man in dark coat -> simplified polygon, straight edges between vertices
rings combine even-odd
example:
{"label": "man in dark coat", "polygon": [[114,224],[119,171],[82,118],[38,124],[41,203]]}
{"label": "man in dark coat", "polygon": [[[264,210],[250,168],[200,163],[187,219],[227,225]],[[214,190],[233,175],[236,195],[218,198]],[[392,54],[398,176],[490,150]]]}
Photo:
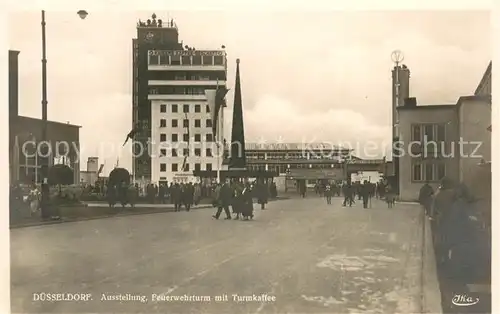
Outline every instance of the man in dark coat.
{"label": "man in dark coat", "polygon": [[192,185],[188,184],[183,184],[181,188],[181,194],[182,204],[185,206],[186,210],[186,211],[190,211],[190,209],[193,203],[193,190],[191,189]]}
{"label": "man in dark coat", "polygon": [[361,198],[362,196],[363,204],[363,208],[368,208],[368,204],[371,192],[371,186],[369,182],[365,180],[363,184],[361,185],[360,186],[359,191]]}
{"label": "man in dark coat", "polygon": [[432,187],[428,184],[430,183],[426,181],[425,183],[420,190],[419,195],[419,202],[424,208],[426,217],[427,216],[429,216],[431,208],[433,195],[434,195],[434,191]]}
{"label": "man in dark coat", "polygon": [[231,214],[229,210],[233,196],[233,192],[231,188],[227,182],[224,182],[223,184],[216,187],[215,190],[215,204],[218,209],[217,210],[216,214],[212,216],[212,217],[218,220],[223,209],[226,215],[226,220],[231,220]]}
{"label": "man in dark coat", "polygon": [[331,204],[332,202],[331,203],[333,192],[333,190],[331,185],[328,181],[325,186],[325,190],[324,193],[326,200],[327,204]]}
{"label": "man in dark coat", "polygon": [[255,188],[255,195],[257,198],[258,202],[261,206],[261,210],[264,210],[266,205],[268,201],[268,196],[269,190],[267,184],[261,181],[260,181],[256,183]]}
{"label": "man in dark coat", "polygon": [[307,186],[305,180],[299,180],[298,182],[300,195],[304,198],[305,198],[306,194]]}
{"label": "man in dark coat", "polygon": [[178,183],[176,183],[172,185],[170,189],[171,195],[171,200],[174,205],[174,211],[178,212],[179,210],[180,212],[181,204],[181,188]]}
{"label": "man in dark coat", "polygon": [[165,187],[164,184],[160,184],[158,188],[158,200],[160,204],[164,204],[165,191]]}
{"label": "man in dark coat", "polygon": [[433,203],[431,208],[432,232],[436,246],[436,258],[439,263],[443,263],[447,260],[447,256],[445,236],[444,227],[450,218],[451,208],[455,200],[456,195],[453,182],[446,177],[441,180],[441,185],[433,200]]}
{"label": "man in dark coat", "polygon": [[107,198],[109,207],[112,208],[116,203],[116,189],[114,185],[110,184],[109,183],[107,190]]}
{"label": "man in dark coat", "polygon": [[354,189],[350,182],[347,182],[347,183],[343,185],[342,190],[344,196],[344,200],[342,206],[347,206],[347,203],[349,203],[349,207],[352,207],[352,204],[354,204],[353,196],[354,192]]}

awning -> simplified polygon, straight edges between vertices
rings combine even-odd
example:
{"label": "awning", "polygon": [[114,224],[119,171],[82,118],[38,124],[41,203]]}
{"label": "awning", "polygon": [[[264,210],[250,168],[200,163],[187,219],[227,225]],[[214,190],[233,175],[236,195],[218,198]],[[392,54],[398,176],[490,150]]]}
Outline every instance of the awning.
{"label": "awning", "polygon": [[[272,171],[258,170],[221,170],[221,178],[271,178],[279,176],[276,172]],[[197,177],[206,178],[218,178],[217,171],[203,171],[193,171],[193,175]]]}
{"label": "awning", "polygon": [[194,171],[193,172],[193,176],[199,177],[202,178],[217,178],[217,171],[213,171],[203,170],[205,171],[200,170],[196,170]]}

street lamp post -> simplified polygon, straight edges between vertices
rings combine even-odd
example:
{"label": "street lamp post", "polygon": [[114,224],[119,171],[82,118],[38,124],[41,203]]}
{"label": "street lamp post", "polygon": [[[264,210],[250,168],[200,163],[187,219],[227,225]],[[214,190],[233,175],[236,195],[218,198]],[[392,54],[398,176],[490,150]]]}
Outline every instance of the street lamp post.
{"label": "street lamp post", "polygon": [[[48,180],[49,154],[51,154],[51,147],[49,150],[49,144],[47,140],[47,103],[48,105],[47,96],[47,70],[46,47],[46,33],[45,10],[41,10],[42,43],[42,102],[41,100],[42,108],[42,128],[41,141],[37,148],[37,155],[39,154],[38,149],[43,150],[41,154],[40,162],[42,179],[41,200],[41,213],[42,219],[47,219],[49,216],[49,204],[50,192],[48,184]],[[88,14],[85,10],[79,10],[77,13],[81,19],[85,19]]]}
{"label": "street lamp post", "polygon": [[41,12],[42,40],[42,102],[41,100],[42,108],[42,128],[41,141],[42,145],[38,145],[37,150],[38,155],[38,149],[43,149],[42,156],[40,161],[42,179],[41,196],[41,213],[42,219],[47,219],[49,215],[49,200],[50,196],[48,182],[48,165],[49,161],[47,155],[47,117],[47,71],[46,48],[46,31],[45,12],[43,9]]}

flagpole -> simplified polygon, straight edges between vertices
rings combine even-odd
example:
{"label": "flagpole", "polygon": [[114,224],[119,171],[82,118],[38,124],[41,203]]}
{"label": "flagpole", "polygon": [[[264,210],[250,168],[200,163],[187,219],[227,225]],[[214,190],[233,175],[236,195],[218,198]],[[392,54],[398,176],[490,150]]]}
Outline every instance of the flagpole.
{"label": "flagpole", "polygon": [[16,169],[13,169],[13,174],[15,170],[15,180],[12,180],[13,182],[18,183],[19,181],[20,174],[19,159],[19,138],[17,134],[16,133],[15,139],[13,155],[13,163],[12,161],[13,167]]}
{"label": "flagpole", "polygon": [[[220,136],[221,130],[219,127],[221,118],[223,117],[221,117],[217,119],[217,124],[219,124],[219,125],[214,126],[219,130],[218,138],[215,138],[217,147],[217,183],[221,183],[221,171],[220,152],[220,140],[221,134]],[[219,81],[217,77],[216,88],[216,97],[215,101],[217,102],[217,91],[219,87]],[[214,111],[214,117],[218,115],[218,113]],[[214,105],[214,110],[216,109],[217,105]],[[223,110],[219,111],[222,112],[222,111]]]}
{"label": "flagpole", "polygon": [[38,183],[38,150],[37,153],[35,155],[35,182]]}

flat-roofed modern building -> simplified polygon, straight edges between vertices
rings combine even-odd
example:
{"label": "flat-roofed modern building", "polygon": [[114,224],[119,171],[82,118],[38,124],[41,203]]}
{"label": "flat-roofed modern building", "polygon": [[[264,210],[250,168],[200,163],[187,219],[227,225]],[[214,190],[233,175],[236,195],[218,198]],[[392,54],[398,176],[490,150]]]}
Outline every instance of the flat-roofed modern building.
{"label": "flat-roofed modern building", "polygon": [[467,185],[472,192],[477,195],[482,195],[491,188],[491,184],[478,165],[491,161],[491,133],[488,129],[491,125],[491,63],[490,63],[474,95],[460,97],[455,104],[441,105],[417,105],[416,100],[408,99],[403,106],[398,107],[399,125],[399,138],[403,143],[404,151],[399,160],[399,176],[400,198],[407,200],[414,200],[418,198],[419,191],[424,182],[428,181],[437,188],[441,179],[445,176],[457,182],[461,182]]}
{"label": "flat-roofed modern building", "polygon": [[139,147],[135,146],[133,165],[133,174],[136,180],[159,183],[176,181],[181,182],[196,180],[192,171],[216,171],[221,169],[222,159],[222,152],[217,153],[216,141],[222,143],[224,120],[224,108],[218,113],[218,138],[214,138],[212,131],[212,118],[205,94],[205,90],[225,86],[227,74],[226,53],[222,48],[218,50],[201,50],[185,45],[180,41],[178,28],[173,21],[163,21],[154,15],[145,23],[139,22],[137,26],[137,39],[133,39],[133,64],[133,126],[139,126],[136,141],[142,143],[142,147],[151,147],[150,152],[144,151],[140,154]]}

